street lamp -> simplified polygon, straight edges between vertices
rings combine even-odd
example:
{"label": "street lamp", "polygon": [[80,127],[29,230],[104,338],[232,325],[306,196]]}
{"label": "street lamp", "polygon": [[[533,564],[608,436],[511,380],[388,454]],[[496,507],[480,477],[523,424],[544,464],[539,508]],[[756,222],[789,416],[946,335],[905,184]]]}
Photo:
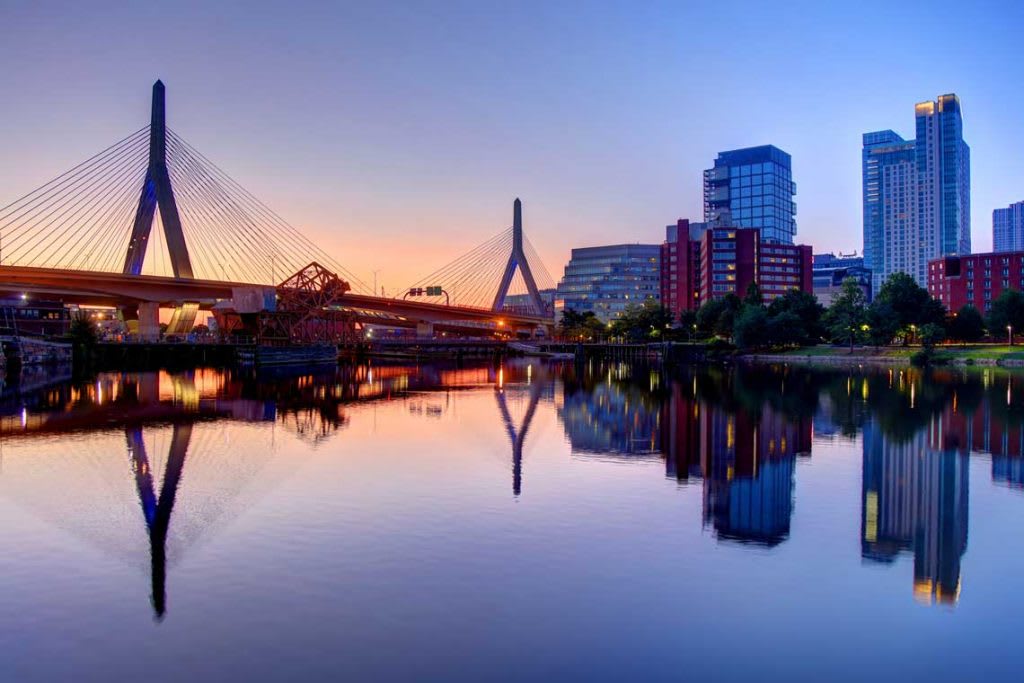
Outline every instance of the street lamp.
{"label": "street lamp", "polygon": [[1007,325],[1008,339],[1008,345],[1012,347],[1013,341],[1013,334],[1012,329],[1013,331],[1012,325]]}

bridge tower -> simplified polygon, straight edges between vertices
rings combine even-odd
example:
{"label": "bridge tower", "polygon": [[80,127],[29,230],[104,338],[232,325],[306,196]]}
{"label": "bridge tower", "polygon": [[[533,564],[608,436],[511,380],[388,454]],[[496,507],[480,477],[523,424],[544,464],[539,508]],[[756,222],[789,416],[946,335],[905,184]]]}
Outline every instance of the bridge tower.
{"label": "bridge tower", "polygon": [[159,207],[172,269],[175,278],[193,279],[193,272],[166,162],[166,140],[165,87],[159,79],[153,86],[150,137],[149,162],[136,213],[123,269],[124,274],[137,275],[141,274],[156,208]]}
{"label": "bridge tower", "polygon": [[516,268],[518,267],[525,282],[531,303],[537,311],[546,311],[523,247],[522,205],[520,199],[516,197],[514,204],[513,238],[512,249],[491,309],[496,312],[502,311]]}

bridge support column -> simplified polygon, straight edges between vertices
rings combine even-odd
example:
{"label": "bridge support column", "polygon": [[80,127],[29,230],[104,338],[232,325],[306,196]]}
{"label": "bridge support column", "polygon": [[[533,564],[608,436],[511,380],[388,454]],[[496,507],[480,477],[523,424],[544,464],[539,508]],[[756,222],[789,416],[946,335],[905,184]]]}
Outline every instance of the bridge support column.
{"label": "bridge support column", "polygon": [[138,318],[139,322],[138,331],[140,338],[145,341],[158,341],[160,336],[159,319],[159,304],[154,302],[143,302],[138,305]]}
{"label": "bridge support column", "polygon": [[419,322],[416,329],[417,333],[417,337],[422,339],[427,338],[433,338],[434,334],[434,327],[432,322]]}

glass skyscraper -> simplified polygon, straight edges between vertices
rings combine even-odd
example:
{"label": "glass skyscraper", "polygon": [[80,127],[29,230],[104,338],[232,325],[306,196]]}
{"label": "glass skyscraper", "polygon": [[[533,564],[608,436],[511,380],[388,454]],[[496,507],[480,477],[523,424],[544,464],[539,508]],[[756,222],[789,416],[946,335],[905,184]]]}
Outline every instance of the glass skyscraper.
{"label": "glass skyscraper", "polygon": [[571,258],[557,287],[555,298],[556,313],[567,309],[582,313],[592,310],[603,322],[609,322],[620,315],[630,304],[641,304],[648,299],[660,300],[660,245],[624,244],[573,249]]}
{"label": "glass skyscraper", "polygon": [[1024,250],[1024,201],[1012,204],[1006,208],[994,209],[993,214],[993,252],[999,252],[1020,251]]}
{"label": "glass skyscraper", "polygon": [[762,242],[793,244],[796,231],[796,205],[793,200],[797,188],[791,177],[791,158],[789,154],[771,145],[721,152],[714,163],[714,167],[704,171],[704,221],[732,227],[759,228]]}
{"label": "glass skyscraper", "polygon": [[907,272],[922,286],[927,286],[927,261],[940,256],[970,253],[970,151],[963,139],[961,105],[956,95],[948,94],[915,106],[916,139],[908,142],[890,130],[868,133],[863,136],[862,163],[863,193],[863,234],[865,259],[873,274],[873,287],[876,291],[888,276],[895,272]]}
{"label": "glass skyscraper", "polygon": [[872,273],[872,291],[877,293],[882,283],[893,272],[918,273],[927,263],[923,253],[914,247],[918,240],[917,215],[917,196],[916,145],[914,141],[907,141],[891,130],[863,134],[862,158],[864,242],[863,250],[865,265]]}

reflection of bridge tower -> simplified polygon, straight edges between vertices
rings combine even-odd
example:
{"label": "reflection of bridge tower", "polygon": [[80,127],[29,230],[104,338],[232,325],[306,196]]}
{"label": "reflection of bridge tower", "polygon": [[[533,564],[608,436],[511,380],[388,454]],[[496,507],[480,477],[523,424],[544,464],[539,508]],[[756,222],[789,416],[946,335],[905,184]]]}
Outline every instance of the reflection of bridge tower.
{"label": "reflection of bridge tower", "polygon": [[517,266],[527,287],[530,302],[536,311],[543,312],[547,309],[542,300],[527,257],[525,251],[523,241],[522,208],[520,199],[516,198],[514,202],[514,217],[512,233],[512,250],[510,254],[491,309],[497,312],[503,309]]}
{"label": "reflection of bridge tower", "polygon": [[123,274],[137,275],[141,274],[157,205],[159,207],[169,256],[174,277],[192,279],[193,272],[166,161],[165,87],[159,79],[153,87],[149,159],[148,165],[123,268]]}
{"label": "reflection of bridge tower", "polygon": [[162,618],[166,610],[166,545],[171,515],[191,436],[192,424],[174,424],[166,467],[159,497],[155,494],[153,474],[143,439],[141,427],[126,428],[127,446],[132,462],[140,501],[150,538],[152,570],[152,603],[157,618]]}
{"label": "reflection of bridge tower", "polygon": [[523,446],[541,396],[543,382],[531,382],[529,389],[529,395],[528,406],[521,425],[517,430],[507,404],[506,397],[503,387],[499,384],[495,393],[496,398],[501,415],[513,449],[513,492],[516,497],[521,494],[522,474],[522,462]]}

